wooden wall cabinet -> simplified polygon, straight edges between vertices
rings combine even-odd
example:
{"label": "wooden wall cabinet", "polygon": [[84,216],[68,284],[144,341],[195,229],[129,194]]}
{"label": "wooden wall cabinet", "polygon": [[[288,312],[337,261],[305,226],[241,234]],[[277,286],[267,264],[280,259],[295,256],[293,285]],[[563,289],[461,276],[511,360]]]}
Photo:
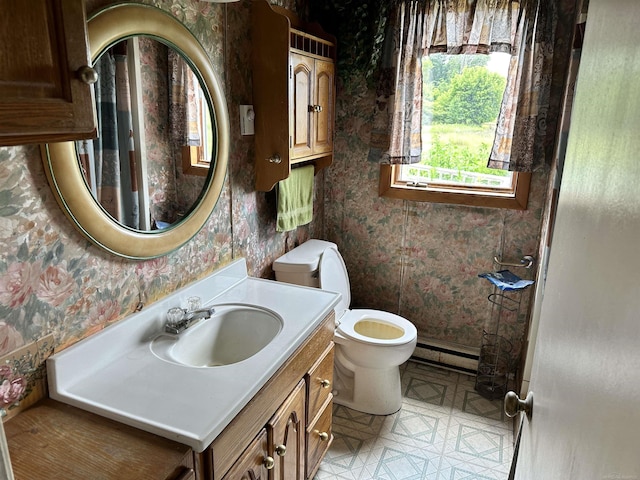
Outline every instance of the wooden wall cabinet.
{"label": "wooden wall cabinet", "polygon": [[89,67],[90,61],[86,31],[86,20],[83,0],[0,0],[0,107],[0,146],[52,142],[95,137],[95,108],[90,83],[95,80],[94,73]]}
{"label": "wooden wall cabinet", "polygon": [[290,54],[292,72],[290,84],[293,100],[290,104],[290,110],[289,114],[291,123],[290,129],[292,137],[291,160],[310,158],[320,155],[332,154],[333,148],[333,107],[334,63],[295,53]]}
{"label": "wooden wall cabinet", "polygon": [[253,99],[255,115],[256,189],[260,191],[270,191],[279,181],[288,178],[292,164],[313,161],[317,172],[332,164],[335,109],[335,70],[336,40],[317,24],[304,22],[290,11],[278,6],[269,4],[267,0],[254,0],[252,4],[252,39]]}

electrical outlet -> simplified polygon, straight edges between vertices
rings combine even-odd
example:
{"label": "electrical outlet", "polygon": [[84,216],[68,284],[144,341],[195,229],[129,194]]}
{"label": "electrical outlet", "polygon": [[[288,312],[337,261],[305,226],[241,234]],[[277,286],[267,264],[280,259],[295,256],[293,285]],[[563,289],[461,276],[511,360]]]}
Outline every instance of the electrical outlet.
{"label": "electrical outlet", "polygon": [[254,125],[255,113],[253,109],[253,105],[240,105],[240,117],[241,135],[254,135]]}

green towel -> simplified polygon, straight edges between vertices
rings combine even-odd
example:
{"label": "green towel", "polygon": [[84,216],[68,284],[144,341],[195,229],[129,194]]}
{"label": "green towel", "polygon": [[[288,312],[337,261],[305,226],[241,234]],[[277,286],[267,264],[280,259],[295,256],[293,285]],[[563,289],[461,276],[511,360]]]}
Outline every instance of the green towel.
{"label": "green towel", "polygon": [[292,169],[288,178],[279,182],[278,187],[278,198],[276,230],[282,232],[293,230],[298,226],[310,223],[313,217],[313,191],[314,165],[312,165]]}

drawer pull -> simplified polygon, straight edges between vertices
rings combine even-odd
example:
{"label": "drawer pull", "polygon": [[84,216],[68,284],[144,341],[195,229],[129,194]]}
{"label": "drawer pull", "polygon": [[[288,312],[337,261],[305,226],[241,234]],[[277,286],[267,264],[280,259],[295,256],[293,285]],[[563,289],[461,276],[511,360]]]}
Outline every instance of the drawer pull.
{"label": "drawer pull", "polygon": [[286,446],[283,444],[279,445],[278,444],[275,448],[275,453],[279,456],[284,456],[286,453]]}
{"label": "drawer pull", "polygon": [[188,469],[182,471],[179,476],[174,479],[176,480],[190,480],[195,478],[194,474],[194,470],[190,468],[186,468]]}
{"label": "drawer pull", "polygon": [[269,470],[273,469],[275,465],[275,461],[272,457],[268,456],[264,458],[263,463],[264,467],[268,470]]}
{"label": "drawer pull", "polygon": [[325,442],[328,441],[329,437],[329,434],[326,432],[320,432],[316,430],[321,441]]}
{"label": "drawer pull", "polygon": [[324,379],[320,381],[320,383],[321,387],[325,389],[329,388],[331,386],[331,382],[327,379]]}

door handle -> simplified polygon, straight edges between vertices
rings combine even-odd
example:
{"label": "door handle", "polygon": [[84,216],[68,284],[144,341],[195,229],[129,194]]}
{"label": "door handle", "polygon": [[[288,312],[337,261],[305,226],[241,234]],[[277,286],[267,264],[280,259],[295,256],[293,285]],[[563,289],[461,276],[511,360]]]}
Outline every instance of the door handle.
{"label": "door handle", "polygon": [[521,411],[525,413],[530,420],[533,408],[533,392],[528,392],[526,399],[523,402],[515,392],[510,391],[505,395],[504,406],[505,414],[509,417],[514,417]]}

